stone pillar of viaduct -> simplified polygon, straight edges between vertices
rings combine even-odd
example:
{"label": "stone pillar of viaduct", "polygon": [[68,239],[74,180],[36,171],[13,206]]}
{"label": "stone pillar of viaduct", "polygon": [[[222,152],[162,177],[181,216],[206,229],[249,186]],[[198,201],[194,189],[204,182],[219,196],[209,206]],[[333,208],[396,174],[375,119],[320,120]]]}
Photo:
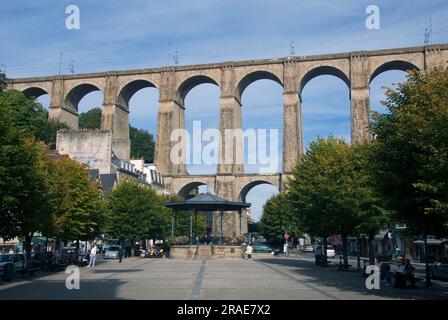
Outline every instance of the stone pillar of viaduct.
{"label": "stone pillar of viaduct", "polygon": [[65,96],[66,98],[65,85],[64,80],[60,78],[52,80],[52,86],[50,94],[51,98],[50,107],[49,118],[54,119],[67,124],[70,129],[74,130],[78,130],[78,112],[74,109],[65,105]]}
{"label": "stone pillar of viaduct", "polygon": [[243,145],[242,136],[237,134],[235,136],[235,130],[242,129],[242,109],[240,98],[235,95],[235,89],[236,85],[235,78],[235,70],[233,66],[224,66],[221,70],[221,83],[220,112],[220,129],[222,140],[221,140],[218,170],[218,174],[234,174],[243,173],[244,167],[243,163],[244,161]]}
{"label": "stone pillar of viaduct", "polygon": [[159,105],[156,147],[155,162],[159,171],[165,174],[176,175],[186,175],[185,156],[187,155],[179,153],[178,160],[184,159],[175,164],[170,157],[172,147],[182,141],[180,139],[176,141],[171,141],[170,137],[172,132],[177,129],[181,129],[185,128],[185,119],[183,102],[176,96],[177,92],[175,74],[173,70],[168,69],[161,71],[161,83],[159,89]]}
{"label": "stone pillar of viaduct", "polygon": [[121,159],[128,160],[130,159],[130,147],[129,124],[129,111],[127,106],[122,105],[121,106],[117,100],[118,92],[116,76],[112,75],[106,77],[104,93],[104,99],[102,112],[101,129],[104,130],[110,130],[112,133],[112,149],[117,157]]}
{"label": "stone pillar of viaduct", "polygon": [[358,144],[370,139],[369,128],[370,100],[370,78],[368,61],[366,56],[362,55],[350,55],[350,90],[351,112],[351,142],[354,144]]}
{"label": "stone pillar of viaduct", "polygon": [[297,70],[298,64],[294,61],[286,61],[284,64],[284,81],[283,85],[284,89],[283,99],[284,97],[283,116],[283,155],[282,170],[285,174],[291,172],[293,167],[298,159],[300,158],[303,152],[302,126],[301,113],[301,100],[299,92],[299,82],[297,78]]}

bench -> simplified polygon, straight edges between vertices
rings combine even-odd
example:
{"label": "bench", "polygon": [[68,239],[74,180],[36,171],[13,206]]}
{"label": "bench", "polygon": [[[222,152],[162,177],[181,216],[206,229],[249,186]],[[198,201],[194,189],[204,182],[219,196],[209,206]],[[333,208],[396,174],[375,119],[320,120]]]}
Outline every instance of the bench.
{"label": "bench", "polygon": [[[394,287],[399,288],[407,288],[407,283],[411,281],[408,279],[403,275],[399,273],[396,273],[394,276],[395,280],[394,285]],[[414,276],[414,278],[416,281],[417,282],[416,278]],[[416,283],[412,284],[415,285],[415,284]]]}

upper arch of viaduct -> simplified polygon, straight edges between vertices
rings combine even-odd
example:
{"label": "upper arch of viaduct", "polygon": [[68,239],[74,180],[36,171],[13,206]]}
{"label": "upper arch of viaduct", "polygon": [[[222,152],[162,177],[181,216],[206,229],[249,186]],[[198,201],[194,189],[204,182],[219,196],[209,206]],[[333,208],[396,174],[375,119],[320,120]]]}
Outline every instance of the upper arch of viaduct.
{"label": "upper arch of viaduct", "polygon": [[[285,133],[283,144],[283,172],[289,172],[297,157],[301,155],[303,148],[301,129],[301,92],[308,82],[314,78],[323,75],[331,75],[339,78],[347,84],[351,101],[351,134],[353,144],[370,138],[367,128],[369,117],[369,84],[380,73],[390,70],[407,70],[411,69],[424,70],[434,67],[447,65],[448,57],[448,45],[433,45],[419,47],[308,56],[197,65],[70,75],[14,79],[10,79],[8,83],[10,88],[21,90],[29,97],[37,97],[48,92],[51,98],[50,116],[66,123],[73,128],[77,128],[77,110],[79,101],[88,93],[94,91],[101,91],[104,95],[102,122],[102,130],[112,130],[114,149],[117,155],[125,159],[129,157],[129,101],[135,92],[146,87],[155,87],[159,93],[159,101],[156,158],[156,163],[161,172],[168,175],[186,175],[185,165],[170,164],[169,153],[172,143],[169,139],[172,130],[184,127],[185,97],[192,88],[203,83],[212,83],[221,89],[220,130],[242,128],[241,97],[245,90],[252,82],[262,79],[272,80],[280,84],[284,89],[283,129]],[[218,166],[218,172],[224,174],[243,174],[243,165],[223,164]]]}

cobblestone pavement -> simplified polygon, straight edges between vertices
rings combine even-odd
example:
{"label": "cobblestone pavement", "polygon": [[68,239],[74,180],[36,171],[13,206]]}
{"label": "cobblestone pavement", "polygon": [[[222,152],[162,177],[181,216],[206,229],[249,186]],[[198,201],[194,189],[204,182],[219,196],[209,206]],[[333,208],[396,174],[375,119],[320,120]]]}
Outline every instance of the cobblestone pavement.
{"label": "cobblestone pavement", "polygon": [[327,268],[317,267],[310,256],[273,257],[269,255],[260,255],[251,260],[185,260],[129,258],[124,260],[121,264],[116,261],[106,261],[90,269],[84,267],[80,269],[81,275],[80,290],[66,290],[65,282],[67,276],[64,272],[52,273],[40,273],[32,277],[18,277],[11,282],[0,282],[0,299],[179,299],[324,299],[328,300],[363,299],[448,299],[448,283],[436,281],[431,289],[425,289],[424,282],[419,282],[416,289],[399,289],[385,286],[385,282],[381,282],[381,290],[366,290],[365,280],[358,271],[338,271],[334,262]]}

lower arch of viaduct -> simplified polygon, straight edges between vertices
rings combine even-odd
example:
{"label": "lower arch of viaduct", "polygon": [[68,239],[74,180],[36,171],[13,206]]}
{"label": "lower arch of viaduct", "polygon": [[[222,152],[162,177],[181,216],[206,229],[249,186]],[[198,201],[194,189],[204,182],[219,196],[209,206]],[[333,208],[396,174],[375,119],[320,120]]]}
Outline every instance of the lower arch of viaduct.
{"label": "lower arch of viaduct", "polygon": [[[284,190],[287,181],[291,175],[287,174],[278,173],[276,174],[266,174],[262,175],[258,174],[216,175],[191,175],[169,176],[165,177],[165,184],[173,193],[177,194],[183,198],[188,198],[190,194],[202,185],[206,185],[209,191],[215,194],[231,201],[239,201],[246,202],[246,197],[249,191],[254,187],[261,184],[267,184],[271,185],[280,191]],[[228,212],[224,213],[224,229],[223,231],[225,236],[234,236],[239,234],[241,229],[243,234],[247,232],[247,212],[243,210],[242,215],[243,224],[240,229],[240,224],[239,213],[235,212]],[[219,218],[216,215],[213,225],[213,234],[218,235],[219,226],[218,225]]]}

